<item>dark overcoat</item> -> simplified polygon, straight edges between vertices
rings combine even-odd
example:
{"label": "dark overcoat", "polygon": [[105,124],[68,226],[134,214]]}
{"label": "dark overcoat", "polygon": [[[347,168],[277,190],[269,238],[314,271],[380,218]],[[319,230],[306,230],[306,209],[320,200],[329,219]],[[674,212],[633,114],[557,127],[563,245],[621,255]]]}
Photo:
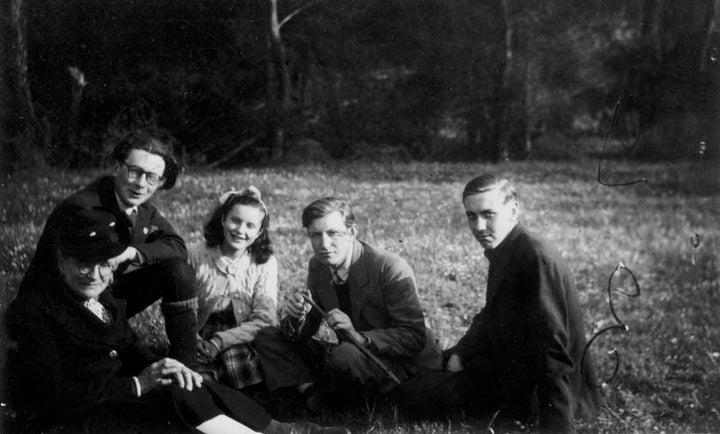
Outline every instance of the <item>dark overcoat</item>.
{"label": "dark overcoat", "polygon": [[38,288],[15,300],[7,310],[6,323],[9,335],[18,344],[7,370],[9,378],[12,400],[17,407],[33,409],[42,426],[89,415],[105,401],[113,399],[121,400],[134,398],[136,392],[133,377],[158,358],[140,346],[125,317],[125,302],[114,298],[111,291],[104,291],[98,299],[113,317],[112,323],[106,324],[85,307],[69,288],[62,284],[58,286]]}
{"label": "dark overcoat", "polygon": [[204,382],[202,388],[190,392],[175,386],[157,389],[137,398],[133,377],[159,358],[139,344],[125,316],[125,301],[114,297],[111,290],[104,291],[98,299],[112,316],[112,323],[106,324],[85,307],[69,288],[63,284],[38,288],[13,301],[7,311],[6,322],[8,333],[17,346],[6,369],[9,378],[10,402],[14,408],[24,410],[26,418],[20,422],[39,432],[50,426],[54,432],[153,433],[199,432],[192,427],[209,417],[224,413],[259,432],[270,423],[270,416],[258,405],[240,392],[211,382]]}
{"label": "dark overcoat", "polygon": [[560,254],[545,241],[518,224],[498,247],[485,252],[490,262],[485,307],[474,318],[467,332],[456,345],[446,352],[459,354],[468,369],[483,370],[483,378],[490,380],[490,387],[506,405],[514,405],[537,415],[540,428],[552,432],[567,432],[572,430],[572,422],[575,416],[592,417],[598,411],[600,390],[588,384],[597,384],[590,358],[585,358],[585,365],[581,368],[581,361],[586,342],[581,311],[573,278]]}

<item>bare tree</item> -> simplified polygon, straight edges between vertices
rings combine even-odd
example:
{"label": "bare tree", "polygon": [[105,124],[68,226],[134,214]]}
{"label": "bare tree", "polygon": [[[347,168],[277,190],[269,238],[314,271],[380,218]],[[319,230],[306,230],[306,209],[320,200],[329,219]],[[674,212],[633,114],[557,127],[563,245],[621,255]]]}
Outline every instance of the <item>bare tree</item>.
{"label": "bare tree", "polygon": [[49,141],[49,135],[37,115],[28,77],[28,52],[26,38],[26,29],[23,11],[23,0],[11,0],[10,9],[11,26],[13,31],[13,50],[16,96],[20,107],[20,123],[25,135],[24,141],[31,145],[30,154],[41,155],[44,148],[43,144]]}
{"label": "bare tree", "polygon": [[311,1],[296,9],[281,19],[279,18],[278,5],[278,0],[269,0],[270,6],[270,12],[268,34],[268,56],[266,73],[267,77],[266,93],[267,103],[267,116],[268,136],[272,159],[279,159],[287,153],[287,128],[288,116],[291,109],[291,102],[292,88],[286,50],[282,39],[281,28],[298,14],[318,2]]}

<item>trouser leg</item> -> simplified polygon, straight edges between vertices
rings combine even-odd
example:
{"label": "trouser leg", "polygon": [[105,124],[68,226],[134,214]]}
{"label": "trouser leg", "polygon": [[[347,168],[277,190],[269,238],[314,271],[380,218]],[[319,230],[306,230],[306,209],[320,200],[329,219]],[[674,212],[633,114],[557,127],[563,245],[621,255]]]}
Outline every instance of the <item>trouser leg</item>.
{"label": "trouser leg", "polygon": [[481,383],[475,374],[467,371],[454,372],[439,370],[423,370],[399,386],[393,391],[391,399],[404,414],[414,417],[431,417],[449,414],[465,410],[470,406],[479,405],[483,394],[489,392],[486,386]]}
{"label": "trouser leg", "polygon": [[197,300],[194,287],[194,275],[189,265],[183,259],[171,259],[160,263],[147,266],[121,276],[117,291],[119,296],[127,299],[127,313],[129,317],[134,315],[143,310],[157,300],[162,299],[161,309],[164,317],[167,336],[170,343],[169,356],[178,360],[192,368],[198,367],[196,347],[197,319],[196,315],[197,307]]}
{"label": "trouser leg", "polygon": [[174,406],[175,410],[182,420],[190,426],[195,427],[219,415],[225,415],[258,432],[263,432],[270,422],[271,418],[264,408],[241,392],[213,382],[207,382],[200,388],[189,391],[176,387],[170,388],[167,392]]}
{"label": "trouser leg", "polygon": [[[327,349],[325,357],[327,372],[331,377],[331,381],[335,383],[344,383],[353,388],[372,393],[389,390],[395,386],[394,382],[383,369],[365,355],[354,345],[347,342],[340,342],[339,344]],[[399,364],[381,357],[380,361],[402,381],[406,376],[405,370]]]}
{"label": "trouser leg", "polygon": [[306,383],[317,382],[317,375],[323,355],[324,349],[311,340],[304,342],[294,342],[283,338],[278,327],[266,327],[258,332],[253,342],[256,351],[260,360],[268,390],[272,392],[281,388],[292,387]]}

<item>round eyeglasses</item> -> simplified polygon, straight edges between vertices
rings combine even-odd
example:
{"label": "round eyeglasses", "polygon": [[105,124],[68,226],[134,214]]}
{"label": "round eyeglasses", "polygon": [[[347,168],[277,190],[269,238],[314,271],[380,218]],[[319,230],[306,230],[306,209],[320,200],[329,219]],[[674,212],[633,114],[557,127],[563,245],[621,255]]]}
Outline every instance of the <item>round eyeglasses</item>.
{"label": "round eyeglasses", "polygon": [[126,164],[128,163],[122,163],[127,169],[127,177],[128,181],[134,181],[141,178],[145,174],[145,179],[148,185],[153,186],[157,185],[164,180],[164,177],[155,173],[145,171],[141,168],[137,166]]}
{"label": "round eyeglasses", "polygon": [[76,262],[75,266],[77,273],[81,275],[86,277],[91,275],[94,271],[96,266],[101,277],[105,278],[112,274],[115,268],[108,262],[97,263],[85,262]]}

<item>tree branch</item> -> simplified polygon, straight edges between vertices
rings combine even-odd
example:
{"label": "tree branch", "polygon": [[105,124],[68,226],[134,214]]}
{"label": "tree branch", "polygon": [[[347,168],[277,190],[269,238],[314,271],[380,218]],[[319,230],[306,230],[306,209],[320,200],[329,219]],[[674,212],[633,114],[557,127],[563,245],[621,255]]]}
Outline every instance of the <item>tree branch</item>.
{"label": "tree branch", "polygon": [[286,16],[286,17],[282,19],[278,25],[278,28],[282,28],[283,25],[289,21],[295,16],[306,9],[320,2],[322,0],[313,0],[300,7]]}

